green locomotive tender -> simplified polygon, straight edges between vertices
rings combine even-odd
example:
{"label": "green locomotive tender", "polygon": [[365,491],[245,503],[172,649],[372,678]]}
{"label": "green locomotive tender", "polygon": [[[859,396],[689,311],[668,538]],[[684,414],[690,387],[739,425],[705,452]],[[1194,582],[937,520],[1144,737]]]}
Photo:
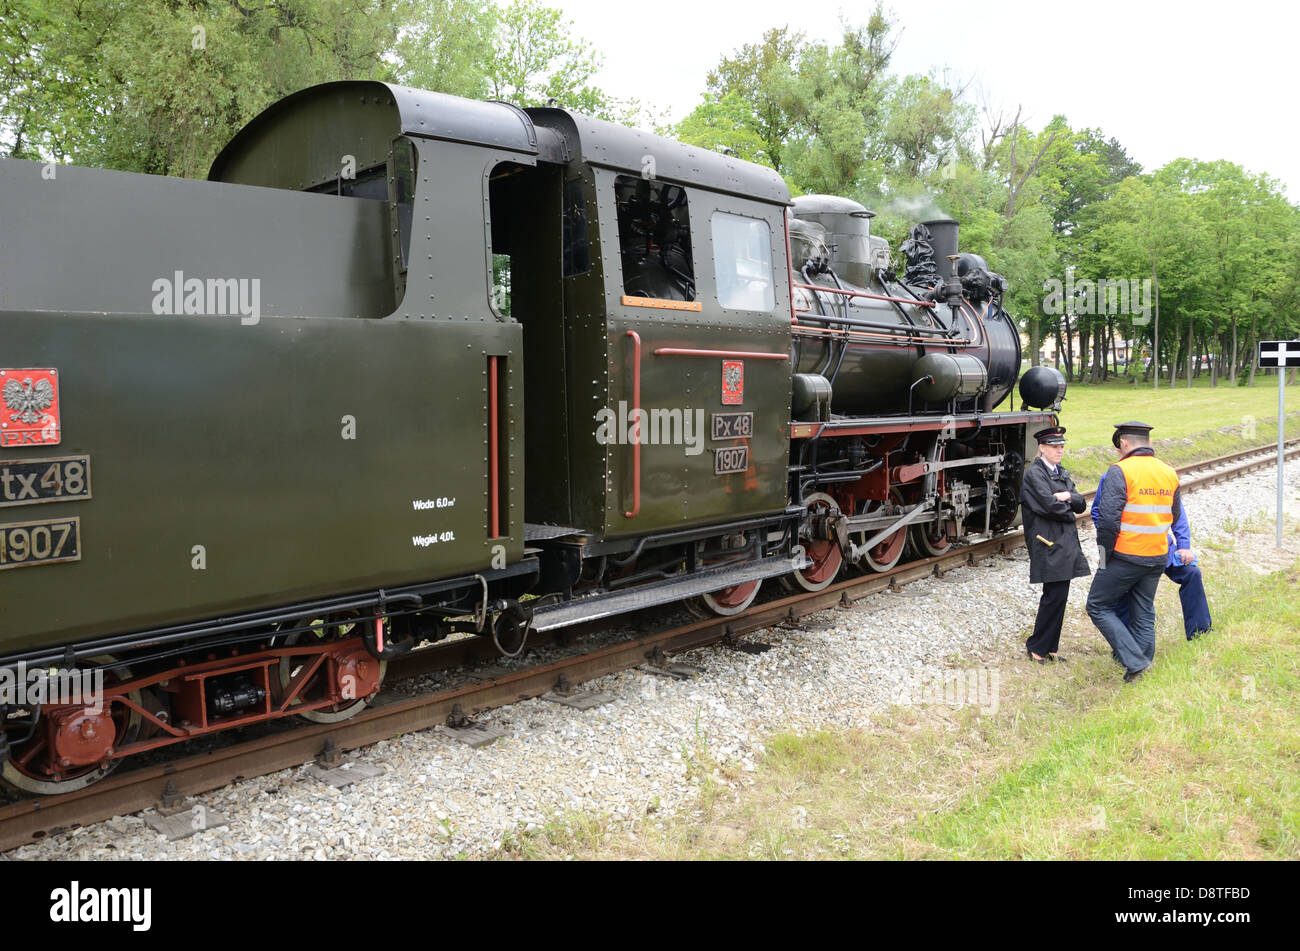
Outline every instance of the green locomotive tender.
{"label": "green locomotive tender", "polygon": [[[956,253],[956,224],[939,222],[909,251],[909,279],[898,280],[860,205],[820,196],[792,201],[773,170],[558,109],[522,109],[368,82],[339,82],[304,90],[267,109],[229,142],[205,182],[0,160],[0,757],[5,782],[32,793],[66,792],[97,780],[127,755],[229,727],[295,714],[323,722],[353,715],[380,687],[387,658],[462,630],[494,638],[505,654],[521,652],[528,632],[679,600],[725,615],[747,608],[765,578],[822,588],[845,566],[890,568],[910,540],[919,554],[937,553],[969,530],[998,531],[1011,525],[1028,431],[1049,422],[1064,385],[1035,372],[1020,411],[996,412],[1020,369],[1019,339],[981,260]],[[37,693],[21,698],[5,688],[53,668],[103,675],[102,703]]]}

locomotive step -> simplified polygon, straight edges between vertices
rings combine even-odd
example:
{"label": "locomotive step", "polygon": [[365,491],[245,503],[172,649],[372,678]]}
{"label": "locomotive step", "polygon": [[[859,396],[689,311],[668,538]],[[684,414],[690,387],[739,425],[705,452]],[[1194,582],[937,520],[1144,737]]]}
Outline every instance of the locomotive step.
{"label": "locomotive step", "polygon": [[672,579],[642,586],[630,590],[581,598],[573,601],[538,608],[534,614],[533,630],[545,631],[621,613],[669,603],[766,578],[785,574],[797,568],[807,568],[811,563],[805,556],[798,565],[791,557],[778,556],[736,566],[706,569],[680,579]]}

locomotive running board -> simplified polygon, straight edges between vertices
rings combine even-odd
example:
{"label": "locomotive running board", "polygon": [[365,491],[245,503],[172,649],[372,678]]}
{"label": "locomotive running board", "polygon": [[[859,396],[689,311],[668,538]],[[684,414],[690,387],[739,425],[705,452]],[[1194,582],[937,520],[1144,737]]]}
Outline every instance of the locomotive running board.
{"label": "locomotive running board", "polygon": [[779,556],[731,567],[705,569],[680,579],[673,579],[640,586],[629,590],[586,597],[571,601],[537,608],[533,613],[533,630],[545,631],[613,615],[679,601],[685,598],[714,592],[737,585],[788,573],[796,568],[807,568],[811,563],[804,555],[797,564],[791,557]]}

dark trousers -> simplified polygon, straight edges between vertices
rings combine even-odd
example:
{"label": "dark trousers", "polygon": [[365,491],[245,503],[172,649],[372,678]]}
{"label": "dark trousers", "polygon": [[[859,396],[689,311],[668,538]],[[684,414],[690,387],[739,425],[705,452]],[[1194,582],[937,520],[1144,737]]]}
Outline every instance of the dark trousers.
{"label": "dark trousers", "polygon": [[[1155,651],[1154,598],[1159,579],[1164,569],[1160,566],[1147,566],[1113,557],[1094,574],[1086,604],[1088,614],[1109,644],[1116,658],[1131,674],[1145,669],[1152,663]],[[1117,607],[1124,601],[1129,609],[1130,620],[1125,624],[1117,615]]]}
{"label": "dark trousers", "polygon": [[1044,582],[1035,622],[1034,629],[1026,645],[1029,651],[1040,656],[1057,652],[1068,599],[1070,580]]}
{"label": "dark trousers", "polygon": [[[1210,630],[1212,622],[1202,576],[1198,565],[1178,565],[1165,567],[1164,574],[1178,585],[1186,638],[1190,640],[1200,633]],[[1115,614],[1128,627],[1131,616],[1127,599],[1122,599],[1115,607]]]}

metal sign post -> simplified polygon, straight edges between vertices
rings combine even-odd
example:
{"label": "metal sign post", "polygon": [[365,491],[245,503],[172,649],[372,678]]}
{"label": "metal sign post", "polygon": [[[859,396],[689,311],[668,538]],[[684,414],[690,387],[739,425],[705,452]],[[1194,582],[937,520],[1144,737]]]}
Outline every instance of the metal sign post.
{"label": "metal sign post", "polygon": [[1278,377],[1278,431],[1276,548],[1283,548],[1284,462],[1285,416],[1285,368],[1300,367],[1300,342],[1272,341],[1259,341],[1257,366],[1261,368],[1276,368]]}

